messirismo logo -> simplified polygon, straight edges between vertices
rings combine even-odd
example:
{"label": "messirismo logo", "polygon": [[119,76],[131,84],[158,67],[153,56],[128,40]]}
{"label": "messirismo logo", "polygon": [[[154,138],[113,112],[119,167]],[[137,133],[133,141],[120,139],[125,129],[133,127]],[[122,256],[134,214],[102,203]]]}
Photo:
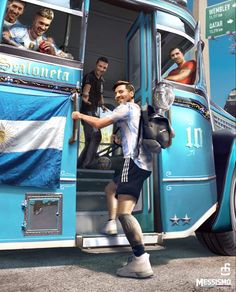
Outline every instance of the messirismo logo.
{"label": "messirismo logo", "polygon": [[196,286],[199,287],[199,286],[202,287],[231,287],[232,283],[231,284],[231,279],[224,277],[230,276],[231,272],[230,267],[230,263],[225,263],[223,267],[221,267],[221,277],[219,278],[204,278],[196,279]]}

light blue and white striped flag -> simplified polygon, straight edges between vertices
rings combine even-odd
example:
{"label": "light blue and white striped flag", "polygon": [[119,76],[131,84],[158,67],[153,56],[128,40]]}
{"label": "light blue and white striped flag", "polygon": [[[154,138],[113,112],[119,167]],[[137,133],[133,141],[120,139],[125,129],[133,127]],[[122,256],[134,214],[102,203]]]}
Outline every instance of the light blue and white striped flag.
{"label": "light blue and white striped flag", "polygon": [[15,93],[5,93],[0,93],[0,184],[54,188],[59,187],[61,166],[62,151],[64,138],[64,133],[66,118],[69,109],[70,99],[68,96],[57,95],[59,96],[24,95]]}

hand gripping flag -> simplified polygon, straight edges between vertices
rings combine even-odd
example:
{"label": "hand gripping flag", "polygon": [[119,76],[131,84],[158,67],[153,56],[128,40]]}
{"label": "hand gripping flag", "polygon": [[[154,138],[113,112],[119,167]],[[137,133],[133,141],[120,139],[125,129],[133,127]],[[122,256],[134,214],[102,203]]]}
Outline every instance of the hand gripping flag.
{"label": "hand gripping flag", "polygon": [[0,184],[53,188],[59,187],[61,166],[61,162],[66,118],[69,109],[70,99],[68,96],[58,95],[40,95],[24,94],[0,91]]}

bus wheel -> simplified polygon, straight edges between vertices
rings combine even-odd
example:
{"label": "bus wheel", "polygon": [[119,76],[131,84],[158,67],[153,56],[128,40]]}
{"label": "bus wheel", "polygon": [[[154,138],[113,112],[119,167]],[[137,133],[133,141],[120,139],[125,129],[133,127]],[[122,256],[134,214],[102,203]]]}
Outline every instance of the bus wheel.
{"label": "bus wheel", "polygon": [[221,255],[236,256],[236,171],[234,171],[234,174],[232,180],[230,192],[230,205],[231,219],[231,223],[232,231],[218,232],[208,231],[210,232],[202,231],[196,231],[196,235],[198,239],[203,245],[205,247],[209,249],[213,253]]}

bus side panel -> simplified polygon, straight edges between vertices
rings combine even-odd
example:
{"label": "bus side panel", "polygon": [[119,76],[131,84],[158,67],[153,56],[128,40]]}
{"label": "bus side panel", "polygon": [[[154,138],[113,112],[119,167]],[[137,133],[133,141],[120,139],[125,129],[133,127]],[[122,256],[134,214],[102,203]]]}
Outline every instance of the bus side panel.
{"label": "bus side panel", "polygon": [[[73,123],[71,118],[72,106],[71,97],[67,93],[69,101],[69,107],[66,118],[62,151],[60,182],[60,188],[29,187],[0,184],[0,249],[24,248],[39,247],[68,246],[75,246],[76,220],[76,172],[77,150],[77,143],[69,144],[69,140],[72,134]],[[19,95],[19,99],[22,95],[22,91],[25,95],[35,95],[36,100],[39,95],[47,96],[47,99],[60,97],[60,94],[56,94],[29,89],[18,88],[2,86],[2,97],[8,90]],[[26,141],[32,138],[26,135]],[[47,244],[50,240],[53,244]],[[33,245],[38,241],[39,245]],[[18,247],[17,243],[21,243]]]}
{"label": "bus side panel", "polygon": [[[236,144],[235,135],[232,135],[232,144],[229,150],[229,154],[227,158],[225,156],[226,163],[225,172],[223,177],[222,190],[218,189],[218,194],[220,202],[220,206],[212,228],[213,231],[218,232],[228,230],[232,230],[232,226],[234,226],[236,222],[232,222],[232,217],[231,213],[235,206],[235,191],[236,171],[235,167],[236,163]],[[223,157],[217,157],[220,159]]]}
{"label": "bus side panel", "polygon": [[[75,240],[75,184],[61,184],[61,188],[56,190],[48,189],[45,193],[45,189],[16,187],[4,185],[0,185],[0,250],[1,248],[1,243],[39,241],[64,240]],[[30,223],[28,219],[26,226],[25,224],[25,214],[28,210],[29,206],[25,209],[24,204],[26,194],[35,195],[44,195],[50,203],[50,198],[55,194],[62,194],[62,212],[54,216],[61,216],[61,221],[62,231],[57,234],[50,234],[51,228],[45,228],[45,225],[51,225],[47,222],[47,215],[50,220],[49,214],[47,214],[46,208],[42,208],[42,212],[38,215],[33,215],[31,211],[30,220],[37,220],[37,228],[28,228],[32,231],[31,234],[26,236],[25,227],[27,230]],[[41,246],[43,248],[43,242]]]}
{"label": "bus side panel", "polygon": [[[212,132],[210,122],[206,115],[201,114],[207,109],[203,99],[197,96],[192,95],[187,101],[191,100],[190,104],[186,107],[186,103],[175,103],[171,110],[171,119],[175,134],[172,145],[161,153],[160,166],[162,184],[161,185],[161,208],[163,231],[168,232],[186,231],[191,228],[196,228],[204,216],[209,216],[208,211],[214,207],[217,201],[217,197],[212,142]],[[196,104],[201,105],[196,108]],[[194,102],[194,96],[197,103]]]}

